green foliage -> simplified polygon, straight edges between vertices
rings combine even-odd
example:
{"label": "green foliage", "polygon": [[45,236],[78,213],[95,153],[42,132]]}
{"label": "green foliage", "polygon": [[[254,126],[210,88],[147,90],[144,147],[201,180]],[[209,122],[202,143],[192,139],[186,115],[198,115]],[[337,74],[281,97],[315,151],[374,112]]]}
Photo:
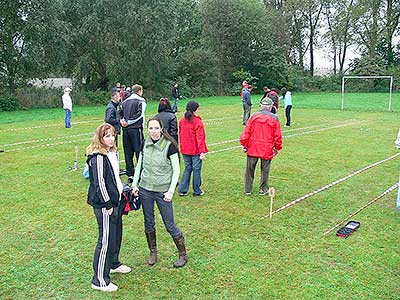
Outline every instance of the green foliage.
{"label": "green foliage", "polygon": [[0,96],[0,111],[14,111],[20,109],[20,105],[19,100],[10,96],[9,97],[5,96]]}
{"label": "green foliage", "polygon": [[213,51],[208,49],[200,48],[190,49],[184,53],[181,57],[177,70],[180,75],[177,80],[182,88],[181,91],[185,96],[210,96],[216,94],[218,85],[218,79],[217,60]]}

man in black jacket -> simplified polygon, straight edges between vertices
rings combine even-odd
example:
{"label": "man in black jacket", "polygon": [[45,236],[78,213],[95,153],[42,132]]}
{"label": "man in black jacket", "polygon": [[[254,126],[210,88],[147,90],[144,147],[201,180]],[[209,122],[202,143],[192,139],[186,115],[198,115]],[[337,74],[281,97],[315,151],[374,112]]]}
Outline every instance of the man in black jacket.
{"label": "man in black jacket", "polygon": [[130,183],[133,179],[134,171],[133,156],[136,155],[136,161],[138,161],[142,143],[144,139],[143,132],[143,127],[145,123],[144,117],[146,106],[146,100],[142,97],[143,93],[143,86],[136,84],[132,86],[131,96],[125,99],[121,104],[120,119],[120,123],[123,129],[123,144],[126,168]]}
{"label": "man in black jacket", "polygon": [[116,133],[115,140],[115,144],[118,149],[118,135],[120,135],[121,129],[121,127],[118,114],[119,105],[121,98],[120,100],[120,95],[117,89],[113,87],[112,93],[112,97],[109,103],[106,108],[105,115],[105,122],[111,125],[115,128]]}
{"label": "man in black jacket", "polygon": [[180,98],[181,98],[178,88],[178,83],[175,83],[172,89],[172,97],[174,100],[173,108],[171,109],[175,112],[178,112],[178,103]]}

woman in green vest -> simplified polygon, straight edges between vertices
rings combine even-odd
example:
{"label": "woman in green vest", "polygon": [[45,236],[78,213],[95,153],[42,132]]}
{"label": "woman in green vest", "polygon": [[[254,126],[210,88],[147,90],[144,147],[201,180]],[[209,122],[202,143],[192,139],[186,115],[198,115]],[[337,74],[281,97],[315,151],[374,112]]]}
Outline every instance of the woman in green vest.
{"label": "woman in green vest", "polygon": [[148,128],[149,136],[144,142],[143,149],[140,154],[132,185],[133,193],[140,196],[142,203],[144,218],[144,224],[146,237],[150,253],[148,264],[152,266],[157,262],[157,251],[155,221],[154,210],[154,203],[156,203],[167,231],[172,237],[175,243],[179,253],[179,259],[174,263],[174,267],[183,267],[188,260],[184,241],[184,237],[181,231],[175,223],[174,219],[172,198],[179,178],[180,169],[179,165],[178,148],[176,142],[167,132],[163,127],[160,119],[156,117],[150,119],[147,124]]}

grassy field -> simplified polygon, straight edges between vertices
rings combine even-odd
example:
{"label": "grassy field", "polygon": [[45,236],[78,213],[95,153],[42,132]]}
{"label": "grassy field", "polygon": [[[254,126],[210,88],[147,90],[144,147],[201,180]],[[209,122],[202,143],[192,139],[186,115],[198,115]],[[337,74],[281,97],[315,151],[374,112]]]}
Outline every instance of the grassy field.
{"label": "grassy field", "polygon": [[[176,222],[186,235],[189,263],[183,269],[174,269],[172,265],[177,255],[173,242],[163,227],[161,219],[157,217],[159,261],[153,268],[146,265],[148,251],[143,229],[142,212],[131,213],[124,218],[124,238],[121,253],[122,261],[134,269],[127,275],[112,275],[112,280],[120,289],[112,295],[95,291],[90,288],[93,252],[97,236],[97,225],[92,210],[86,203],[88,183],[81,175],[85,150],[95,129],[104,117],[104,107],[76,107],[73,113],[73,128],[63,129],[63,109],[53,109],[0,113],[0,148],[6,151],[0,154],[0,197],[3,208],[0,213],[0,299],[400,299],[399,277],[400,273],[400,213],[396,208],[396,192],[391,193],[357,215],[354,219],[361,222],[361,228],[348,239],[337,238],[334,233],[324,236],[324,232],[396,183],[399,177],[399,158],[394,158],[275,214],[272,219],[265,218],[269,211],[269,197],[258,196],[257,173],[253,195],[245,197],[243,189],[246,157],[238,146],[238,139],[243,127],[241,123],[242,108],[238,97],[199,98],[201,114],[205,123],[210,153],[203,165],[203,188],[206,193],[203,197],[175,197],[174,202]],[[396,93],[393,98],[393,112],[387,112],[387,94],[368,94],[346,95],[345,110],[340,112],[340,94],[293,94],[293,127],[282,129],[284,150],[272,162],[270,184],[277,190],[274,209],[345,176],[400,152],[393,146],[399,127],[400,97]],[[69,171],[74,161],[75,144],[79,147],[79,171]],[[156,102],[150,102],[146,115],[156,114]],[[283,126],[284,118],[282,109],[279,114]],[[253,102],[257,104],[259,97],[254,96]],[[181,102],[182,111],[186,101]]]}

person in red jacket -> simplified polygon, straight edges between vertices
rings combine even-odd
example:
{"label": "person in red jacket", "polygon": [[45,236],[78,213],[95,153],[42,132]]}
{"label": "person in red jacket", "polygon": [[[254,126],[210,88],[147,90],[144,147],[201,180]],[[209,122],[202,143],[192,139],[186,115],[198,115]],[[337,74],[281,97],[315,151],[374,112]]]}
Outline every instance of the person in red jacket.
{"label": "person in red jacket", "polygon": [[186,196],[188,193],[191,175],[193,171],[193,196],[201,196],[205,193],[201,188],[202,180],[201,176],[202,162],[205,158],[205,155],[208,151],[205,139],[205,132],[204,125],[200,116],[198,115],[199,111],[199,104],[193,100],[187,103],[185,115],[179,122],[179,131],[180,151],[183,157],[185,167],[180,184],[178,188],[178,192],[180,196]]}
{"label": "person in red jacket", "polygon": [[280,124],[277,116],[271,112],[273,105],[273,100],[267,97],[260,101],[261,110],[250,117],[240,137],[240,143],[243,147],[243,151],[247,153],[247,161],[245,177],[245,192],[248,196],[252,192],[255,168],[259,159],[261,159],[261,174],[259,195],[267,195],[269,187],[268,184],[271,160],[278,154],[278,151],[282,149],[282,138]]}

